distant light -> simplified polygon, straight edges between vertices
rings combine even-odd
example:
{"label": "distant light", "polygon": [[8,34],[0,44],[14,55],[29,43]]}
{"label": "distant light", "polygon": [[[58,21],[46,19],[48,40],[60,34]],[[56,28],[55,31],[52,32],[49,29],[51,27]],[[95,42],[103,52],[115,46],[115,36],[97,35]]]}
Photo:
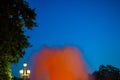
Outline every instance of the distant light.
{"label": "distant light", "polygon": [[23,65],[25,67],[27,67],[27,63],[25,61]]}

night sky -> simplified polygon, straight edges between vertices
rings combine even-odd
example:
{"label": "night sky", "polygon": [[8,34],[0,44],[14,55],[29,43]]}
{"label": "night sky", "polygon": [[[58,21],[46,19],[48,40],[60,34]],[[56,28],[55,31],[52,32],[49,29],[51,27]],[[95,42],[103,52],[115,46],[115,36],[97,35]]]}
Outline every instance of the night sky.
{"label": "night sky", "polygon": [[12,66],[13,74],[13,75],[18,76],[19,76],[19,69],[22,68],[22,65],[25,60],[29,65],[30,63],[29,59],[30,59],[32,54],[36,53],[38,51],[45,45],[49,47],[53,46],[58,47],[63,47],[67,45],[70,46],[74,46],[80,49],[82,52],[83,57],[86,63],[89,67],[90,68],[90,72],[92,72],[98,69],[100,64],[105,64],[103,65],[110,64],[120,68],[120,18],[120,0],[27,0],[32,8],[36,8],[37,17],[36,22],[38,23],[38,27],[34,27],[32,31],[26,31],[25,35],[30,35],[30,37],[29,42],[34,46],[31,48],[26,49],[26,54],[23,59],[22,57],[19,62],[19,63]]}

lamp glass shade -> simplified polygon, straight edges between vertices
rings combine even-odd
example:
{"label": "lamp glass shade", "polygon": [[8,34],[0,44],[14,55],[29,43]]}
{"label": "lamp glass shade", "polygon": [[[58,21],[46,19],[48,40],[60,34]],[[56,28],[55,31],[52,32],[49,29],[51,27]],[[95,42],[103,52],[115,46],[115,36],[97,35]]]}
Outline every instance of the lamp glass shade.
{"label": "lamp glass shade", "polygon": [[27,63],[24,62],[23,66],[26,67],[27,67]]}
{"label": "lamp glass shade", "polygon": [[23,69],[22,69],[18,72],[21,74],[23,74]]}
{"label": "lamp glass shade", "polygon": [[27,72],[27,74],[30,74],[30,69],[28,69]]}

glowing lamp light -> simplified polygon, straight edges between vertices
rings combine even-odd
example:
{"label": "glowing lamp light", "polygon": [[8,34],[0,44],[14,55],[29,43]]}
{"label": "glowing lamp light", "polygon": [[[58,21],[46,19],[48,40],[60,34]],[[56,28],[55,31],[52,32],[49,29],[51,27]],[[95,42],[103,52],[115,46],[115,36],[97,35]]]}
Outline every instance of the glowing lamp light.
{"label": "glowing lamp light", "polygon": [[27,63],[25,61],[23,65],[25,67],[27,67]]}
{"label": "glowing lamp light", "polygon": [[23,69],[20,69],[19,72],[21,77],[25,80],[28,80],[26,79],[30,78],[30,74],[31,72],[29,68],[27,70],[27,63],[25,61],[23,64]]}
{"label": "glowing lamp light", "polygon": [[23,74],[23,69],[22,69],[18,72],[21,74]]}
{"label": "glowing lamp light", "polygon": [[27,72],[27,74],[30,74],[30,69],[28,69]]}

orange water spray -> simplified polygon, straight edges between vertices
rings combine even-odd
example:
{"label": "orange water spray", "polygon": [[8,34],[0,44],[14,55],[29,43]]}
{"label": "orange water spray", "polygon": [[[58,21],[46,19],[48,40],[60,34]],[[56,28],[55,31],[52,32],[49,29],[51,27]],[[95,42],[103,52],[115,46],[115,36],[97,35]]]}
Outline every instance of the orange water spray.
{"label": "orange water spray", "polygon": [[88,74],[87,69],[84,62],[82,58],[81,52],[76,48],[72,47],[58,48],[50,48],[44,47],[41,51],[34,55],[33,54],[32,63],[32,69],[31,80],[88,80]]}

